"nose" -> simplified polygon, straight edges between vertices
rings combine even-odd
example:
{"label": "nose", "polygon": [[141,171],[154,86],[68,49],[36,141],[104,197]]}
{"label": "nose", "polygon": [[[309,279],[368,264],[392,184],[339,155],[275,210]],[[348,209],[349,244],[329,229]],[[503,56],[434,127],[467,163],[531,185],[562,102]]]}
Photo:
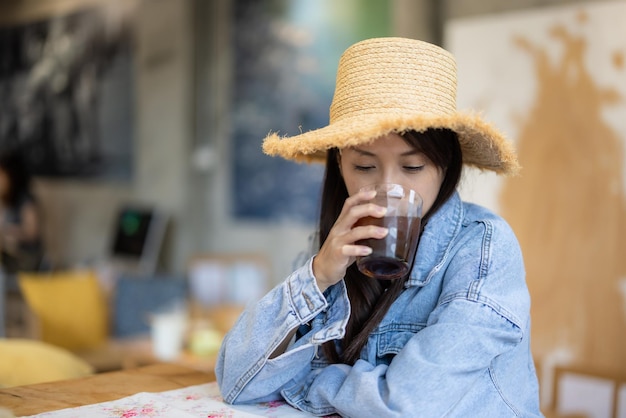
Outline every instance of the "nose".
{"label": "nose", "polygon": [[392,183],[396,184],[401,183],[401,176],[396,172],[398,171],[391,168],[386,168],[382,171],[382,175],[380,179],[379,179],[381,183]]}

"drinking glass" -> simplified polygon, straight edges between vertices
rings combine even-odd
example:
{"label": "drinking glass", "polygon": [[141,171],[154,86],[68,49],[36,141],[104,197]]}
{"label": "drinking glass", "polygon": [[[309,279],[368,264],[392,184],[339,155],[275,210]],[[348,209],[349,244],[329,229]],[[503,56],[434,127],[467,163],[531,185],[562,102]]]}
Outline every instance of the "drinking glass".
{"label": "drinking glass", "polygon": [[371,254],[357,258],[357,267],[366,276],[378,279],[392,280],[405,277],[409,273],[416,252],[421,223],[422,207],[422,198],[418,193],[401,185],[388,183],[366,186],[361,190],[376,190],[376,195],[370,202],[388,209],[383,218],[365,217],[360,219],[354,226],[373,225],[388,228],[388,234],[382,239],[372,238],[358,241],[357,244],[367,246],[373,249]]}

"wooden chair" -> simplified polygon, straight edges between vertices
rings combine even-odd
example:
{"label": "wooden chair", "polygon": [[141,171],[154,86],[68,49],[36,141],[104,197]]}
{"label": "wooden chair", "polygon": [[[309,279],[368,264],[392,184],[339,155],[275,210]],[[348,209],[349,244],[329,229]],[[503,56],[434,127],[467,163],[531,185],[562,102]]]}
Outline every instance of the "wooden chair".
{"label": "wooden chair", "polygon": [[554,377],[552,391],[552,401],[546,417],[575,417],[602,418],[621,418],[626,417],[626,374],[601,370],[580,366],[555,366],[554,371]]}
{"label": "wooden chair", "polygon": [[90,270],[76,270],[45,273],[19,273],[18,279],[21,290],[28,306],[35,316],[39,326],[39,337],[42,341],[71,350],[89,349],[100,346],[106,342],[108,335],[108,309],[105,297],[97,279],[95,272]]}

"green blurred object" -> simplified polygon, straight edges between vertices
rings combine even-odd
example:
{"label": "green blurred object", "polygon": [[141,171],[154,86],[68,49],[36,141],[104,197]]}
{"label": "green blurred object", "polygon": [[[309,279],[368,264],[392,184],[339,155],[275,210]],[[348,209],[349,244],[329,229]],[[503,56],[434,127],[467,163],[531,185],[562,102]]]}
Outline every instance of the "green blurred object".
{"label": "green blurred object", "polygon": [[217,353],[221,345],[223,335],[215,329],[210,328],[206,328],[193,331],[190,337],[189,345],[189,349],[194,355],[202,357],[210,356]]}

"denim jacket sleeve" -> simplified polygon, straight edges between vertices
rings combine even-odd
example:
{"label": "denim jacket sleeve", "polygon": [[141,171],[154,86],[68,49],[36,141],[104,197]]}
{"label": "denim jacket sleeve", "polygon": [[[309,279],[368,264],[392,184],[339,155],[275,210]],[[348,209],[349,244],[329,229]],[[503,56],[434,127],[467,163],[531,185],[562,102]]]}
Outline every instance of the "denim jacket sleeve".
{"label": "denim jacket sleeve", "polygon": [[[343,337],[350,310],[342,281],[323,294],[317,287],[312,271],[312,257],[305,265],[294,272],[281,284],[268,293],[255,305],[248,307],[225,338],[219,353],[215,371],[218,383],[225,401],[231,403],[245,403],[281,399],[280,391],[287,382],[300,379],[310,373],[312,360],[316,357],[319,345],[326,341]],[[297,341],[292,341],[285,353],[273,359],[268,358],[292,330],[314,321],[319,326]]]}
{"label": "denim jacket sleeve", "polygon": [[[319,415],[338,413],[345,417],[372,418],[383,417],[396,418],[419,417],[472,416],[472,410],[454,411],[457,405],[472,389],[473,384],[484,374],[489,373],[489,365],[495,357],[512,348],[519,339],[519,331],[501,318],[493,318],[494,313],[486,308],[477,306],[470,323],[460,321],[459,314],[467,312],[466,306],[447,306],[445,318],[427,327],[411,339],[389,365],[381,364],[376,365],[361,359],[352,366],[334,364],[311,374],[307,379],[283,390],[283,394],[289,403],[303,410]],[[484,320],[490,322],[489,326],[480,323]]]}

